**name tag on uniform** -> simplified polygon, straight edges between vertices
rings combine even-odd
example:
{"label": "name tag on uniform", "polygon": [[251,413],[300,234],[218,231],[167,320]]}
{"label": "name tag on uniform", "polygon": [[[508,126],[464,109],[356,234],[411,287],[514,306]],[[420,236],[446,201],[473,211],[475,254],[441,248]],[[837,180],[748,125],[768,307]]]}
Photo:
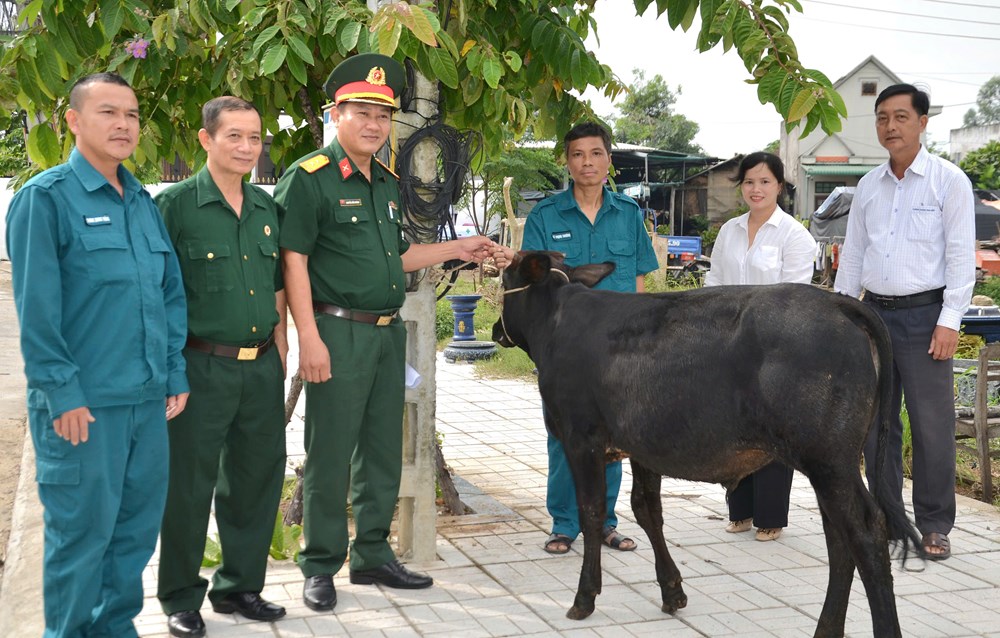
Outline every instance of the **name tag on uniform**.
{"label": "name tag on uniform", "polygon": [[554,232],[550,235],[553,241],[563,241],[572,239],[572,233],[569,231],[563,231],[559,232]]}
{"label": "name tag on uniform", "polygon": [[340,199],[339,202],[340,206],[345,207],[359,207],[363,205],[362,199]]}
{"label": "name tag on uniform", "polygon": [[939,209],[935,206],[916,205],[918,206],[913,206],[913,212],[925,213],[938,212]]}
{"label": "name tag on uniform", "polygon": [[388,204],[388,217],[390,221],[395,221],[395,214],[397,206],[396,206],[395,202],[390,201]]}
{"label": "name tag on uniform", "polygon": [[86,225],[91,226],[107,225],[111,224],[111,218],[107,214],[102,216],[85,216],[84,219]]}

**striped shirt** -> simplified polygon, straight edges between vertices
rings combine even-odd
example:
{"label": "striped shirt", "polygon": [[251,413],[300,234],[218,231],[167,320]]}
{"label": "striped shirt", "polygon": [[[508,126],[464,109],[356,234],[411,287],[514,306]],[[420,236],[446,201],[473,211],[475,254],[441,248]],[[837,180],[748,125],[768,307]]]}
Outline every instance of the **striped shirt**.
{"label": "striped shirt", "polygon": [[922,147],[900,181],[892,172],[888,162],[876,168],[860,180],[853,198],[845,241],[835,285],[836,291],[857,297],[863,289],[882,295],[900,296],[945,288],[943,306],[936,324],[957,330],[969,305],[975,280],[975,252],[974,197],[970,182],[963,172],[953,164],[929,153]]}

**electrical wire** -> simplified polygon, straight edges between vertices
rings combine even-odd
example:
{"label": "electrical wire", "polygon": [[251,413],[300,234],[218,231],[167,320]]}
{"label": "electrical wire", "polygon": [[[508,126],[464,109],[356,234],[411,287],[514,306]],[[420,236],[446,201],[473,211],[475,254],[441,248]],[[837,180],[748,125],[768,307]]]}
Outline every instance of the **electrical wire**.
{"label": "electrical wire", "polygon": [[[896,11],[885,9],[843,4],[821,0],[808,0],[808,4],[823,5],[836,7],[844,9],[850,9],[905,16],[916,18],[923,18],[942,21],[957,22],[968,24],[970,21],[966,18],[958,18],[911,13],[903,11]],[[976,24],[981,25],[996,26],[1000,26],[1000,22],[993,22],[978,20]]]}

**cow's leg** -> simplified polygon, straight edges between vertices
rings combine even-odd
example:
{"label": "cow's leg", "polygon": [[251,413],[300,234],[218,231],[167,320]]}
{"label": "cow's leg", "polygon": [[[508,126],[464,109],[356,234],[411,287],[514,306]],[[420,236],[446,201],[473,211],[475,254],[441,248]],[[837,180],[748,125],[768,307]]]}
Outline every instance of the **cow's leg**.
{"label": "cow's leg", "polygon": [[839,637],[844,635],[844,629],[855,565],[853,557],[842,529],[832,523],[826,512],[827,506],[825,499],[819,499],[820,508],[828,553],[830,575],[825,600],[815,634],[815,638],[826,637]]}
{"label": "cow's leg", "polygon": [[673,613],[687,604],[687,598],[682,587],[682,577],[670,555],[663,534],[662,505],[660,491],[662,477],[632,460],[633,486],[631,501],[632,508],[638,522],[645,532],[654,551],[657,581],[661,588],[662,612]]}
{"label": "cow's leg", "polygon": [[576,439],[570,436],[562,442],[575,484],[581,531],[584,537],[584,556],[578,589],[573,605],[567,613],[567,617],[576,620],[586,618],[594,612],[595,598],[601,592],[602,580],[600,561],[601,557],[602,527],[606,514],[605,447],[601,445],[594,445],[582,438]]}
{"label": "cow's leg", "polygon": [[894,597],[887,535],[884,517],[874,499],[864,485],[859,473],[851,471],[850,464],[844,463],[823,473],[823,478],[812,481],[823,515],[830,561],[830,581],[827,595],[815,636],[842,636],[854,566],[856,566],[864,584],[873,620],[873,635],[881,637],[901,636]]}

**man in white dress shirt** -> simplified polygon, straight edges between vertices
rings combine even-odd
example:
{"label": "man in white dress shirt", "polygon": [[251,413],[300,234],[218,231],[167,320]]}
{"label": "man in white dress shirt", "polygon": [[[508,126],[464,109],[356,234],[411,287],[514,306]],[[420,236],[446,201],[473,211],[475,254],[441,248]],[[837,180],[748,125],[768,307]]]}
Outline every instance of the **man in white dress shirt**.
{"label": "man in white dress shirt", "polygon": [[[876,129],[880,144],[889,152],[890,160],[861,178],[852,202],[845,242],[835,286],[837,291],[857,297],[864,289],[866,302],[874,307],[890,330],[894,361],[894,409],[899,409],[905,391],[913,444],[913,512],[929,558],[940,561],[950,556],[949,534],[955,519],[955,455],[952,357],[956,349],[961,320],[970,302],[975,279],[974,199],[970,181],[959,168],[922,148],[920,138],[928,122],[929,97],[910,84],[890,86],[880,93],[875,103]],[[890,497],[902,501],[902,423],[898,419],[890,435],[887,469]],[[866,469],[871,484],[875,445],[874,430],[865,447]]]}

